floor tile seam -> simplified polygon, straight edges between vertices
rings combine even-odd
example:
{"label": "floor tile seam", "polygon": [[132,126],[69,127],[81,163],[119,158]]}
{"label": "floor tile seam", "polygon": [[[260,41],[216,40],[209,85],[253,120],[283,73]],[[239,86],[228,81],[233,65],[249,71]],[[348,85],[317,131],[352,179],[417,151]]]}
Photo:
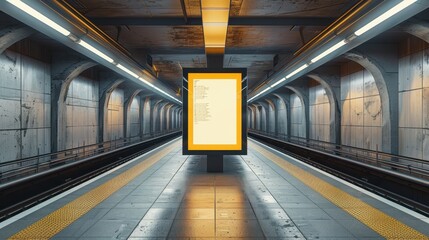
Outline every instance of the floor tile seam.
{"label": "floor tile seam", "polygon": [[[139,164],[128,170],[122,173],[122,175],[130,171],[130,175],[123,179],[120,178],[120,175],[105,182],[103,184],[91,189],[90,191],[82,195],[75,200],[66,204],[58,209],[53,211],[47,215],[43,217],[17,232],[10,237],[18,237],[22,234],[28,234],[29,231],[39,231],[43,224],[46,224],[49,220],[51,216],[56,216],[60,213],[62,208],[67,208],[68,205],[72,204],[80,199],[84,199],[84,196],[88,196],[92,191],[96,191],[106,184],[112,183],[117,184],[118,183],[113,182],[117,177],[117,181],[121,181],[119,185],[121,185],[127,181],[138,172],[139,168],[142,172],[147,170],[149,168],[161,159],[156,160],[158,157],[161,158],[165,156],[163,153],[158,151],[154,154],[149,156],[146,161],[140,161]],[[81,216],[67,220],[59,227],[53,230],[58,234],[66,228],[71,224],[78,220]],[[164,147],[165,150],[170,151],[175,148],[173,147],[178,144],[177,140],[171,144]],[[102,200],[98,204],[94,205],[94,207],[105,200],[104,195],[98,200]],[[86,212],[89,212],[93,207],[89,208],[89,209],[87,205],[86,209],[88,209]],[[121,188],[117,188],[112,194],[120,189]],[[140,167],[136,170],[135,167]],[[50,237],[54,237],[56,234],[55,234]]]}
{"label": "floor tile seam", "polygon": [[[246,162],[242,156],[240,156],[242,159],[244,163],[252,172],[264,186],[273,198],[275,199],[267,187],[261,180],[254,171],[252,167]],[[250,201],[250,199],[248,199],[248,200],[253,212],[255,215],[259,225],[261,227],[262,233],[265,239],[267,238],[262,228],[261,222],[260,222],[258,217],[257,216],[253,205]],[[304,238],[305,236],[301,230],[299,229],[295,223],[290,217],[280,204],[277,205],[279,205],[287,216],[288,216],[289,220],[293,223],[295,228],[299,231]],[[278,203],[277,200],[275,201]]]}
{"label": "floor tile seam", "polygon": [[[366,199],[370,199],[378,203],[386,206],[386,209],[390,209],[399,213],[403,213],[403,211],[394,207],[375,198],[362,192],[357,189],[352,188],[344,183],[338,181],[328,176],[322,174],[312,169],[307,166],[303,165],[305,171],[309,170],[310,173],[318,177],[323,176],[323,180],[336,187],[341,189],[352,196],[367,204],[372,206],[373,203],[370,202]],[[275,171],[286,172],[282,168],[275,163],[270,160],[269,165],[274,168]],[[421,220],[421,219],[407,214],[407,216],[414,218],[417,220]],[[321,196],[321,194],[316,192],[318,196],[319,194],[322,198],[326,199],[325,197]],[[350,214],[343,209],[341,209],[344,213]],[[314,193],[316,191],[310,188],[311,187],[305,186],[311,189]],[[291,160],[287,159],[285,160],[291,163]],[[332,182],[336,182],[338,184],[332,184]],[[277,153],[270,151],[274,154],[278,154]],[[326,200],[335,205],[335,204],[328,200]],[[294,165],[299,167],[299,165],[294,164]],[[293,177],[290,173],[288,175]],[[285,176],[279,174],[283,177]],[[344,188],[348,190],[344,190]]]}
{"label": "floor tile seam", "polygon": [[[405,229],[410,229],[410,231],[415,232],[412,234],[425,235],[419,231],[405,223],[386,213],[372,206],[371,204],[359,199],[359,197],[356,197],[344,191],[343,192],[347,195],[351,195],[351,197],[355,198],[358,200],[363,202],[366,206],[366,208],[377,211],[377,214],[384,218],[387,218],[387,220],[396,222],[401,227]],[[338,205],[331,201],[332,200],[326,199],[345,211],[350,214],[356,219],[374,231],[381,235],[380,231],[385,232],[382,234],[388,234],[383,237],[390,236],[389,232],[386,232],[370,222],[367,221],[363,222],[364,218],[362,218],[361,214],[355,215]],[[280,160],[284,159],[280,157],[279,158],[279,154],[268,150],[262,145],[260,144],[253,143],[259,148],[273,155]],[[311,174],[312,171],[307,172],[307,171],[292,163],[291,166],[294,166],[297,170],[306,172],[312,176],[317,178],[317,176]],[[332,185],[333,188],[337,188],[339,192],[342,190],[334,185]],[[274,163],[274,160],[269,159],[267,155],[264,157],[268,159]],[[285,163],[291,164],[288,159]],[[329,185],[331,183],[325,182]],[[314,188],[310,186],[312,188],[315,190]],[[371,225],[367,224],[371,223]],[[297,178],[296,176],[293,177]],[[298,179],[301,181],[303,180]],[[324,181],[323,179],[320,180]],[[322,197],[326,198],[325,196]],[[348,187],[350,186],[345,186]]]}
{"label": "floor tile seam", "polygon": [[[91,184],[95,184],[89,188],[82,191],[82,193],[76,194],[76,196],[66,201],[50,212],[40,217],[40,219],[46,216],[55,211],[60,209],[66,205],[76,200],[83,195],[88,193],[92,190],[98,187],[119,175],[134,167],[138,164],[142,162],[142,160],[140,159],[136,159],[136,161],[129,164],[123,168],[119,169],[115,171],[115,175],[111,176],[111,174],[102,177],[84,187],[90,186]],[[68,196],[72,194],[73,193],[71,193],[58,199],[51,203],[57,202],[63,200]],[[75,193],[83,189],[79,189],[75,191],[72,192]],[[152,157],[154,153],[151,154],[146,157]],[[135,158],[140,158],[144,156],[142,155],[141,155]],[[175,140],[171,141],[174,142]],[[125,163],[122,164],[126,164],[126,161]],[[36,212],[32,213],[33,214]]]}
{"label": "floor tile seam", "polygon": [[[292,175],[291,174],[287,172],[279,166],[275,164],[275,163],[271,161],[265,162],[260,157],[255,154],[255,155],[258,159],[261,162],[270,168],[278,175],[282,178],[288,183],[293,186],[296,190],[300,192],[302,197],[303,196],[306,197],[306,194],[300,190],[300,188],[295,187],[295,184],[290,182],[289,179],[282,175],[282,173],[284,173],[288,174],[289,177],[293,178],[301,183],[306,186],[305,184],[300,181]],[[257,152],[257,153],[265,158],[267,158],[261,153]],[[316,191],[310,188],[310,190],[314,192],[314,193],[318,193]],[[270,165],[273,164],[273,166]],[[267,189],[269,189],[268,186]],[[276,168],[274,168],[275,166]],[[275,169],[277,168],[277,170]]]}
{"label": "floor tile seam", "polygon": [[[168,186],[183,166],[186,162],[189,157],[189,156],[185,158],[181,164],[177,169],[174,174],[158,196],[156,200],[152,203],[148,209],[148,211],[143,216],[131,232],[129,236],[126,238],[133,238],[132,235],[138,226],[139,226],[140,222],[144,220],[144,218],[150,209],[152,209],[154,205],[162,194],[162,193]],[[169,235],[175,218],[174,218],[171,224],[166,238],[168,238]],[[174,154],[170,159],[170,160],[175,156],[178,154]],[[175,217],[176,217],[178,210],[177,208],[176,210]],[[166,163],[167,164],[168,161],[165,161],[167,162],[163,165],[164,167]],[[183,195],[182,198],[183,200]]]}
{"label": "floor tile seam", "polygon": [[[79,236],[77,237],[82,237],[86,232],[90,230],[92,226],[93,226],[101,220],[102,220],[102,217],[106,216],[110,211],[120,204],[123,199],[131,194],[131,191],[130,193],[126,195],[113,206],[105,213],[103,215],[99,220],[91,224],[91,227],[90,227]],[[149,176],[146,177],[144,181],[148,179],[154,174],[170,160],[174,155],[168,159],[164,160],[164,163],[163,163],[158,167],[156,171],[152,172]],[[137,185],[134,189],[134,190],[140,186],[141,185]],[[64,231],[66,228],[62,230]],[[158,161],[156,164],[159,163]],[[61,232],[57,233],[60,234]],[[127,183],[126,187],[128,185]],[[108,199],[107,197],[106,201]],[[143,171],[142,174],[144,173]],[[166,156],[168,156],[167,154]],[[135,167],[134,165],[133,167]],[[91,210],[93,210],[92,208]],[[161,160],[162,162],[162,159]]]}
{"label": "floor tile seam", "polygon": [[[167,159],[163,159],[166,157],[162,157],[164,158],[159,160],[164,162],[163,163],[157,162],[156,165],[160,164],[159,165],[154,172],[153,170],[153,172],[150,175],[145,178],[144,179],[141,184],[137,185],[133,188],[132,188],[131,192],[122,198],[122,199],[132,194],[133,190],[134,191],[142,185],[146,180],[150,179],[150,177],[157,173],[158,169],[159,170],[166,165],[169,161],[170,160],[174,157],[174,155]],[[115,208],[119,203],[120,205],[120,201],[117,201],[119,202],[112,207],[113,208]],[[136,178],[141,176],[141,175],[145,173],[143,172],[136,177]],[[128,184],[127,185],[123,187],[125,187],[130,184]],[[153,166],[149,167],[152,168]],[[162,193],[161,191],[160,195]]]}
{"label": "floor tile seam", "polygon": [[[133,159],[120,165],[105,172],[100,175],[86,181],[64,192],[38,204],[35,206],[11,218],[0,223],[2,228],[14,223],[18,221],[43,209],[51,204],[55,203],[64,198],[77,192],[82,189],[87,187],[106,176],[127,167],[133,164],[139,160]],[[180,136],[167,142],[155,148],[150,150],[147,152],[142,154],[140,157],[144,155],[151,154],[157,150],[163,147],[168,146],[179,140]],[[83,194],[78,194],[74,199],[78,197]],[[55,208],[56,211],[59,208]]]}
{"label": "floor tile seam", "polygon": [[[389,207],[393,207],[388,204],[379,200],[356,189],[352,188],[346,184],[342,182],[338,181],[330,176],[328,176],[317,171],[305,165],[309,163],[301,162],[295,162],[301,160],[294,160],[290,159],[291,157],[284,153],[282,154],[286,155],[285,160],[289,163],[304,170],[334,186],[338,188],[342,188],[343,187],[348,190],[343,190],[347,193],[363,201],[368,204],[372,204],[363,200],[359,194],[363,194],[363,195]],[[282,168],[272,161],[270,161],[270,164],[281,171],[285,172]],[[268,148],[266,150],[273,154],[278,155],[275,151],[279,151],[274,149]],[[259,146],[264,147],[262,143],[252,140],[254,142]],[[291,173],[285,173],[293,177],[298,181],[305,185],[298,179],[290,174]],[[318,170],[323,171],[322,168]],[[337,177],[336,175],[332,177]],[[331,175],[333,174],[327,173]],[[344,179],[339,178],[342,180]],[[313,189],[310,190],[314,191]],[[402,211],[398,209],[397,210]],[[352,184],[354,183],[349,183]],[[415,218],[418,219],[420,218]]]}
{"label": "floor tile seam", "polygon": [[[286,171],[272,161],[271,160],[267,162],[266,164],[264,160],[259,158],[261,162],[262,160],[267,166],[271,168],[278,174],[283,178],[286,178],[279,173],[279,171],[283,172]],[[354,237],[357,237],[348,229],[342,225],[335,219],[323,209],[319,207],[319,209],[329,216],[331,219],[329,220],[332,220],[344,228],[344,230]],[[378,234],[377,232],[370,228],[365,224],[361,222],[357,219],[355,218],[349,213],[343,209],[338,207],[338,209],[340,209],[345,213],[349,215],[350,215],[351,219],[353,219],[364,225],[364,226],[368,228],[372,231]],[[297,180],[301,182],[301,181],[294,176],[290,174],[287,175],[289,175]],[[312,191],[320,195],[316,190],[310,188]],[[286,212],[287,212],[284,207],[280,205],[281,208]],[[316,206],[318,206],[317,203],[314,202],[310,199]],[[298,189],[303,195],[303,196],[307,196],[303,193]],[[320,196],[328,201],[330,201],[322,196],[322,195]],[[270,163],[275,164],[272,167]],[[261,154],[260,152],[259,154],[263,156],[262,152]],[[259,151],[255,149],[253,149],[256,151]],[[336,206],[338,205],[333,204]],[[265,155],[264,158],[266,158]]]}
{"label": "floor tile seam", "polygon": [[[313,189],[308,186],[301,181],[299,179],[287,172],[274,162],[270,160],[267,165],[277,172],[281,177],[287,179],[280,173],[285,173],[289,176],[292,177],[307,187],[314,193],[325,199],[330,202],[331,202],[320,194],[320,193]],[[349,194],[353,197],[357,198],[365,203],[366,203],[371,205],[372,204],[361,199],[361,197],[355,194],[357,192],[351,191],[353,192],[346,191],[345,192]],[[340,184],[342,185],[335,185],[331,183],[335,181],[332,179],[328,179],[331,181],[325,181],[328,183],[333,185],[334,186],[339,188],[344,187],[349,188],[348,186],[341,183]],[[319,178],[319,174],[313,174],[314,170],[313,172],[312,169],[305,168],[307,169],[302,169]],[[308,196],[307,195],[297,188],[304,196]],[[301,167],[295,164],[294,164],[295,166],[299,167]],[[379,200],[375,199],[373,199],[377,201]],[[313,203],[318,204],[312,201]],[[287,160],[290,164],[289,160]],[[263,155],[262,153],[259,154]],[[373,197],[368,196],[371,198]],[[324,180],[326,179],[321,179]]]}

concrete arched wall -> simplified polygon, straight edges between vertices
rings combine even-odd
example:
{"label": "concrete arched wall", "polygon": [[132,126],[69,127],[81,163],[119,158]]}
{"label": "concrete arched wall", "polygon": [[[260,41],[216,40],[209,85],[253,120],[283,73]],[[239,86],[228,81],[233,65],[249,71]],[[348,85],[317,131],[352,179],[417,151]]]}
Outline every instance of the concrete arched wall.
{"label": "concrete arched wall", "polygon": [[151,133],[151,129],[152,123],[151,124],[152,118],[152,100],[150,96],[146,96],[143,100],[143,109],[142,126],[143,136],[147,136],[148,135]]}
{"label": "concrete arched wall", "polygon": [[[357,71],[351,75],[342,77],[341,85],[343,110],[342,111],[342,144],[362,148],[376,150],[376,149],[391,153],[392,147],[392,133],[392,119],[397,119],[392,112],[391,99],[398,99],[395,93],[390,93],[385,81],[388,77],[382,67],[369,57],[357,52],[350,52],[345,54],[346,58],[358,64],[365,69],[361,71]],[[349,117],[351,131],[348,132],[347,122]],[[350,142],[343,140],[346,139],[349,134]],[[346,116],[349,111],[351,116]],[[344,94],[350,94],[346,98]],[[347,78],[350,83],[346,84]],[[395,127],[394,132],[398,131]]]}
{"label": "concrete arched wall", "polygon": [[419,159],[429,160],[429,43],[429,24],[420,22],[414,20],[411,31],[406,31],[417,37],[410,36],[403,41],[400,45],[398,88],[398,106],[399,110],[398,137],[398,154]]}
{"label": "concrete arched wall", "polygon": [[[35,51],[31,55],[22,53],[9,49],[0,54],[0,144],[0,162],[5,162],[12,161],[17,159],[30,157],[51,152],[51,133],[52,129],[51,108],[51,69],[48,59],[44,60],[45,56],[38,56],[46,52],[43,46],[37,46],[42,51]],[[3,42],[4,46],[14,43],[22,38],[15,39],[11,42]],[[0,42],[4,41],[3,37],[0,37]],[[56,135],[54,135],[56,141]]]}
{"label": "concrete arched wall", "polygon": [[268,104],[262,101],[258,102],[256,103],[258,104],[256,104],[259,109],[260,115],[260,130],[267,133],[268,131]]}
{"label": "concrete arched wall", "polygon": [[161,122],[160,115],[161,115],[160,112],[161,109],[166,103],[162,101],[164,100],[159,100],[155,102],[152,108],[152,113],[151,111],[152,116],[152,120],[151,122],[152,124],[151,129],[151,133],[156,133],[160,131],[160,120]]}
{"label": "concrete arched wall", "polygon": [[252,104],[253,108],[254,108],[255,118],[255,130],[260,131],[262,130],[261,119],[262,121],[261,113],[261,109],[257,106],[260,106],[256,104]]}
{"label": "concrete arched wall", "polygon": [[[59,74],[53,77],[52,107],[51,114],[53,126],[52,139],[56,144],[52,147],[57,151],[64,150],[90,144],[94,144],[99,141],[98,134],[98,128],[97,117],[99,109],[98,103],[98,95],[92,94],[95,90],[98,94],[99,82],[95,80],[84,77],[80,77],[81,73],[97,65],[97,64],[91,61],[80,61],[70,65]],[[82,119],[82,116],[90,116],[89,119]]]}
{"label": "concrete arched wall", "polygon": [[272,100],[267,98],[263,100],[268,104],[266,105],[267,109],[267,132],[270,134],[275,134],[276,132],[277,119],[276,118],[276,108],[273,101]]}
{"label": "concrete arched wall", "polygon": [[105,127],[105,141],[115,140],[119,139],[124,138],[124,111],[125,111],[124,107],[125,101],[124,94],[124,90],[120,88],[115,88],[111,93],[109,97],[107,108],[107,121]]}
{"label": "concrete arched wall", "polygon": [[[340,135],[341,123],[340,119],[341,114],[339,102],[337,96],[334,91],[332,86],[322,76],[313,73],[306,76],[312,79],[319,83],[323,88],[327,98],[329,102],[329,110],[323,109],[324,114],[323,118],[324,120],[322,125],[329,124],[329,128],[328,132],[329,136],[326,136],[326,133],[324,134],[325,136],[323,140],[332,142],[333,143],[340,144]],[[310,92],[310,106],[312,101],[313,103],[320,102],[319,96],[315,99],[311,99],[312,97]],[[312,110],[309,111],[312,112]],[[320,104],[319,105],[320,108]]]}
{"label": "concrete arched wall", "polygon": [[331,142],[331,127],[336,127],[333,125],[331,125],[333,121],[331,123],[331,103],[325,88],[317,82],[311,81],[308,91],[309,91],[309,139],[327,142]]}
{"label": "concrete arched wall", "polygon": [[125,114],[126,124],[125,131],[126,137],[131,138],[139,137],[142,133],[142,102],[141,97],[139,94],[142,90],[143,89],[138,89],[133,92],[129,98],[125,103]]}
{"label": "concrete arched wall", "polygon": [[252,120],[253,116],[253,111],[251,107],[249,105],[247,108],[247,128],[249,129],[253,129],[253,120],[252,122],[253,118]]}
{"label": "concrete arched wall", "polygon": [[290,128],[291,126],[290,136],[294,136],[303,138],[307,138],[307,129],[308,125],[307,117],[307,113],[306,108],[307,110],[306,98],[297,88],[290,86],[285,87],[294,92],[290,96],[290,109],[291,115]]}
{"label": "concrete arched wall", "polygon": [[183,129],[183,108],[180,108],[179,112],[178,121],[179,126],[178,127],[182,129]]}
{"label": "concrete arched wall", "polygon": [[290,115],[288,109],[289,101],[286,100],[286,96],[282,96],[279,94],[275,93],[273,95],[275,99],[276,111],[276,133],[280,136],[284,136],[288,135],[290,127],[290,118],[289,120]]}

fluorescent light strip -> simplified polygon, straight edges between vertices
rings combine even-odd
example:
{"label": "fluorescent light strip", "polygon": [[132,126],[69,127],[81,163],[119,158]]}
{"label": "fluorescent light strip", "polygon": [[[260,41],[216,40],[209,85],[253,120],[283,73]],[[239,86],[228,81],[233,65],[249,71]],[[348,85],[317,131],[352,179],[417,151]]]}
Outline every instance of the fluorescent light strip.
{"label": "fluorescent light strip", "polygon": [[406,8],[417,1],[418,0],[404,0],[398,4],[378,17],[373,20],[355,32],[355,36],[359,36],[376,26],[382,22],[396,14],[402,10]]}
{"label": "fluorescent light strip", "polygon": [[[61,26],[45,16],[36,10],[25,3],[19,0],[6,0],[11,4],[50,27],[65,36],[68,36],[72,33]],[[120,64],[116,64],[117,67],[135,78],[137,78],[153,88],[173,99],[180,103],[182,103],[181,101],[170,95],[164,91],[156,87],[127,68]],[[78,44],[102,58],[110,63],[114,63],[113,59],[91,45],[83,40],[78,40]]]}
{"label": "fluorescent light strip", "polygon": [[110,63],[113,63],[114,61],[114,60],[102,52],[92,46],[86,42],[82,40],[79,40],[78,44],[82,46],[95,54],[102,58]]}
{"label": "fluorescent light strip", "polygon": [[157,87],[145,79],[141,77],[138,78],[138,79],[150,87],[162,93],[171,98],[180,103],[182,103],[182,102],[161,89]]}
{"label": "fluorescent light strip", "polygon": [[283,78],[281,79],[272,85],[271,84],[271,88],[272,88],[285,81],[286,79],[287,78]]}
{"label": "fluorescent light strip", "polygon": [[139,76],[127,68],[120,64],[115,65],[120,69],[132,76],[136,78],[139,78]]}
{"label": "fluorescent light strip", "polygon": [[318,61],[326,56],[331,53],[338,49],[346,44],[346,40],[343,40],[339,42],[328,49],[318,56],[312,59],[311,62],[314,63]]}
{"label": "fluorescent light strip", "polygon": [[256,95],[252,97],[252,98],[248,100],[248,102],[254,99],[255,98],[256,98],[267,91],[271,89],[271,87],[267,87],[267,88],[260,92]]}
{"label": "fluorescent light strip", "polygon": [[269,90],[273,87],[279,84],[289,78],[301,71],[308,67],[309,65],[310,64],[305,64],[303,65],[288,75],[269,87],[268,87],[250,99],[249,98],[248,102],[253,100],[255,98],[259,96]]}
{"label": "fluorescent light strip", "polygon": [[52,28],[53,29],[65,36],[66,36],[70,35],[70,31],[67,30],[58,24],[48,18],[42,14],[25,3],[19,0],[8,0],[6,1],[10,3],[21,10],[25,12],[36,19]]}
{"label": "fluorescent light strip", "polygon": [[[409,6],[418,0],[404,0],[393,7],[358,30],[353,33],[357,36],[359,36],[376,26],[382,22],[396,14]],[[305,64],[300,67],[285,77],[274,83],[271,87],[264,90],[247,101],[249,102],[254,99],[270,89],[270,88],[274,87],[303,70],[309,66],[309,64]],[[338,49],[346,44],[346,40],[342,40],[316,57],[311,60],[311,63],[314,63]]]}
{"label": "fluorescent light strip", "polygon": [[309,66],[308,64],[305,64],[303,65],[288,75],[287,74],[286,79],[290,78],[296,74],[303,70]]}

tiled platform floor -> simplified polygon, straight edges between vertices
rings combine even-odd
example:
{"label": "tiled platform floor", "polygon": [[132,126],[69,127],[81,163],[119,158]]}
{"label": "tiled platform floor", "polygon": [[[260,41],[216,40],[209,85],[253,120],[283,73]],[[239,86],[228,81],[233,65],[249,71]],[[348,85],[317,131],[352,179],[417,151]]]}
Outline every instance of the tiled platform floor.
{"label": "tiled platform floor", "polygon": [[[204,156],[181,156],[181,146],[177,141],[171,150],[160,149],[158,153],[166,152],[157,158],[157,152],[150,153],[122,168],[85,186],[50,204],[0,229],[0,239],[8,238],[72,201],[77,201],[80,196],[134,167],[141,161],[150,157],[154,158],[154,164],[86,213],[51,237],[58,239],[189,239],[197,238],[212,239],[234,238],[253,239],[384,239],[379,234],[302,182],[257,150],[260,146],[251,140],[248,156],[226,156],[224,160],[224,173],[209,174],[205,172],[206,161]],[[429,237],[429,225],[425,217],[414,217],[343,184],[308,167],[295,162],[284,156],[267,149],[274,154],[333,185],[389,215]],[[40,226],[49,229],[55,223],[53,219]],[[67,215],[60,221],[67,221]]]}

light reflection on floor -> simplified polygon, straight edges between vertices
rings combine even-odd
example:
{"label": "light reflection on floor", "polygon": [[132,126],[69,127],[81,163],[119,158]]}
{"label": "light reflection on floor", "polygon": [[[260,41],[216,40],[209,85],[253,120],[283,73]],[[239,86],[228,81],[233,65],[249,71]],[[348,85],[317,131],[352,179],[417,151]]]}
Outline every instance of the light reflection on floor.
{"label": "light reflection on floor", "polygon": [[[130,237],[165,237],[174,239],[179,238],[217,238],[266,238],[257,214],[263,217],[262,221],[271,221],[268,225],[278,226],[276,220],[289,221],[287,215],[263,186],[254,173],[240,156],[225,156],[224,173],[206,173],[206,156],[190,156],[186,161],[167,186],[153,206],[163,204],[164,208],[151,208]],[[284,216],[284,218],[272,219],[270,215],[266,218],[266,214]],[[158,224],[163,225],[171,224],[170,228],[166,227],[153,227]],[[299,236],[299,231],[293,231],[292,237]],[[287,227],[296,228],[293,224]],[[151,218],[152,222],[145,222]]]}

